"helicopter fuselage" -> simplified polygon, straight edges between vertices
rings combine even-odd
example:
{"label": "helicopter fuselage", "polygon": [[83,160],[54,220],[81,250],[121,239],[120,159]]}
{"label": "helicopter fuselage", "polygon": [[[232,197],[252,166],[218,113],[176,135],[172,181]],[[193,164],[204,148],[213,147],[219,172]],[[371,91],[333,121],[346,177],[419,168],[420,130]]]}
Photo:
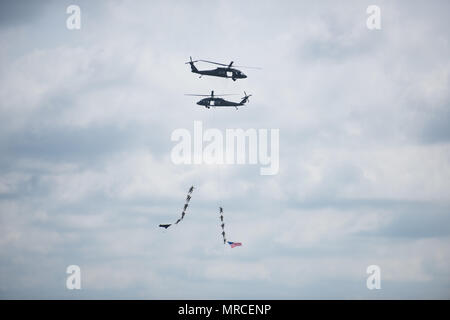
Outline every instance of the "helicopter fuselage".
{"label": "helicopter fuselage", "polygon": [[219,77],[230,78],[234,80],[239,79],[244,79],[248,77],[241,71],[233,68],[224,68],[220,67],[212,70],[192,70],[192,72],[197,73],[201,75],[215,76]]}
{"label": "helicopter fuselage", "polygon": [[197,102],[198,105],[205,106],[206,108],[215,107],[236,107],[245,105],[242,102],[238,103],[237,102],[233,102],[220,98],[204,98]]}

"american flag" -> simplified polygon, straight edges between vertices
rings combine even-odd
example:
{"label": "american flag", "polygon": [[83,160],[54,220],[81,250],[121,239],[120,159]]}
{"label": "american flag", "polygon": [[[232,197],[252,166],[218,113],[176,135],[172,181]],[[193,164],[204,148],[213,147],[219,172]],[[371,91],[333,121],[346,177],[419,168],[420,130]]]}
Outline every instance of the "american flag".
{"label": "american flag", "polygon": [[232,242],[228,241],[228,243],[231,247],[232,248],[233,248],[237,246],[241,246],[243,244],[239,242]]}

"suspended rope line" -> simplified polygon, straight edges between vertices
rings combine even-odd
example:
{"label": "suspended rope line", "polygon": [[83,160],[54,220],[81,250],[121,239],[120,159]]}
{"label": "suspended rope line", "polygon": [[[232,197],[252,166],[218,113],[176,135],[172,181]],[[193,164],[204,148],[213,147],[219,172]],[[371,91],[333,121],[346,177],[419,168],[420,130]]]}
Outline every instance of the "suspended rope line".
{"label": "suspended rope line", "polygon": [[[220,204],[220,201],[223,197],[221,170],[221,164],[225,164],[225,158],[219,159],[216,153],[216,162],[215,164],[217,172],[217,200]],[[160,224],[159,227],[167,229],[174,224],[180,223],[184,218],[187,212],[191,198],[195,186],[191,186],[187,194],[181,215],[181,217],[172,224]],[[225,225],[224,218],[223,209],[220,205],[219,210],[221,233],[224,245],[229,244],[233,248],[237,246],[243,245],[239,242],[227,241],[225,229]],[[207,110],[213,114],[207,115],[204,119],[204,128],[209,129],[208,125],[215,126],[215,108]]]}
{"label": "suspended rope line", "polygon": [[219,207],[219,211],[221,223],[222,233],[221,233],[222,235],[224,244],[228,244],[227,243],[233,248],[237,246],[241,246],[243,244],[239,242],[235,242],[227,241],[226,236],[225,229],[225,225],[223,215],[223,208],[221,207]]}
{"label": "suspended rope line", "polygon": [[[192,193],[194,189],[194,186],[191,186],[188,192],[183,209],[181,216],[174,224],[177,224],[183,220],[190,202]],[[172,224],[160,224],[159,227],[165,228],[165,229],[169,228]]]}
{"label": "suspended rope line", "polygon": [[223,216],[223,208],[221,207],[219,207],[219,211],[221,223],[222,233],[221,233],[223,237],[223,241],[225,245],[226,243],[226,236],[224,227],[225,227]]}

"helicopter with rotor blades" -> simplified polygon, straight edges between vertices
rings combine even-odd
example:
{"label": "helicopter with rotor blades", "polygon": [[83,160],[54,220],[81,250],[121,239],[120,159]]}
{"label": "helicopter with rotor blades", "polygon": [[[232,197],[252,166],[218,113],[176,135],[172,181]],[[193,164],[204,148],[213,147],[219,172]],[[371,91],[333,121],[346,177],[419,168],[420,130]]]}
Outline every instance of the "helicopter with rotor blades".
{"label": "helicopter with rotor blades", "polygon": [[212,90],[210,95],[187,94],[185,95],[190,96],[199,96],[206,97],[208,98],[204,98],[197,102],[197,104],[203,106],[208,109],[212,107],[232,107],[236,108],[237,111],[239,106],[244,106],[248,101],[249,103],[249,97],[252,95],[247,95],[245,91],[244,92],[244,96],[240,102],[234,102],[226,100],[222,98],[218,98],[216,97],[235,95],[233,94],[214,95],[214,90],[213,92]]}
{"label": "helicopter with rotor blades", "polygon": [[[189,61],[184,64],[190,64],[192,73],[200,74],[200,79],[203,75],[220,77],[227,78],[231,78],[234,82],[238,79],[244,79],[248,77],[243,72],[235,68],[239,67],[240,68],[244,68],[261,69],[257,67],[239,66],[235,66],[232,68],[234,62],[232,60],[229,64],[225,64],[206,60],[197,60],[193,61],[191,56]],[[199,62],[199,61],[222,66],[212,70],[198,70],[194,63]]]}

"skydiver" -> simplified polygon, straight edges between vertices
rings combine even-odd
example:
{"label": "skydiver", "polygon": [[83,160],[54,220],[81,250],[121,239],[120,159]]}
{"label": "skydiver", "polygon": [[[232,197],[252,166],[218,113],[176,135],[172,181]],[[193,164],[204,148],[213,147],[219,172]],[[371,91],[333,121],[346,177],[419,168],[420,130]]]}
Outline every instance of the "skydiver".
{"label": "skydiver", "polygon": [[194,186],[191,186],[189,190],[189,193],[192,193],[194,189]]}

